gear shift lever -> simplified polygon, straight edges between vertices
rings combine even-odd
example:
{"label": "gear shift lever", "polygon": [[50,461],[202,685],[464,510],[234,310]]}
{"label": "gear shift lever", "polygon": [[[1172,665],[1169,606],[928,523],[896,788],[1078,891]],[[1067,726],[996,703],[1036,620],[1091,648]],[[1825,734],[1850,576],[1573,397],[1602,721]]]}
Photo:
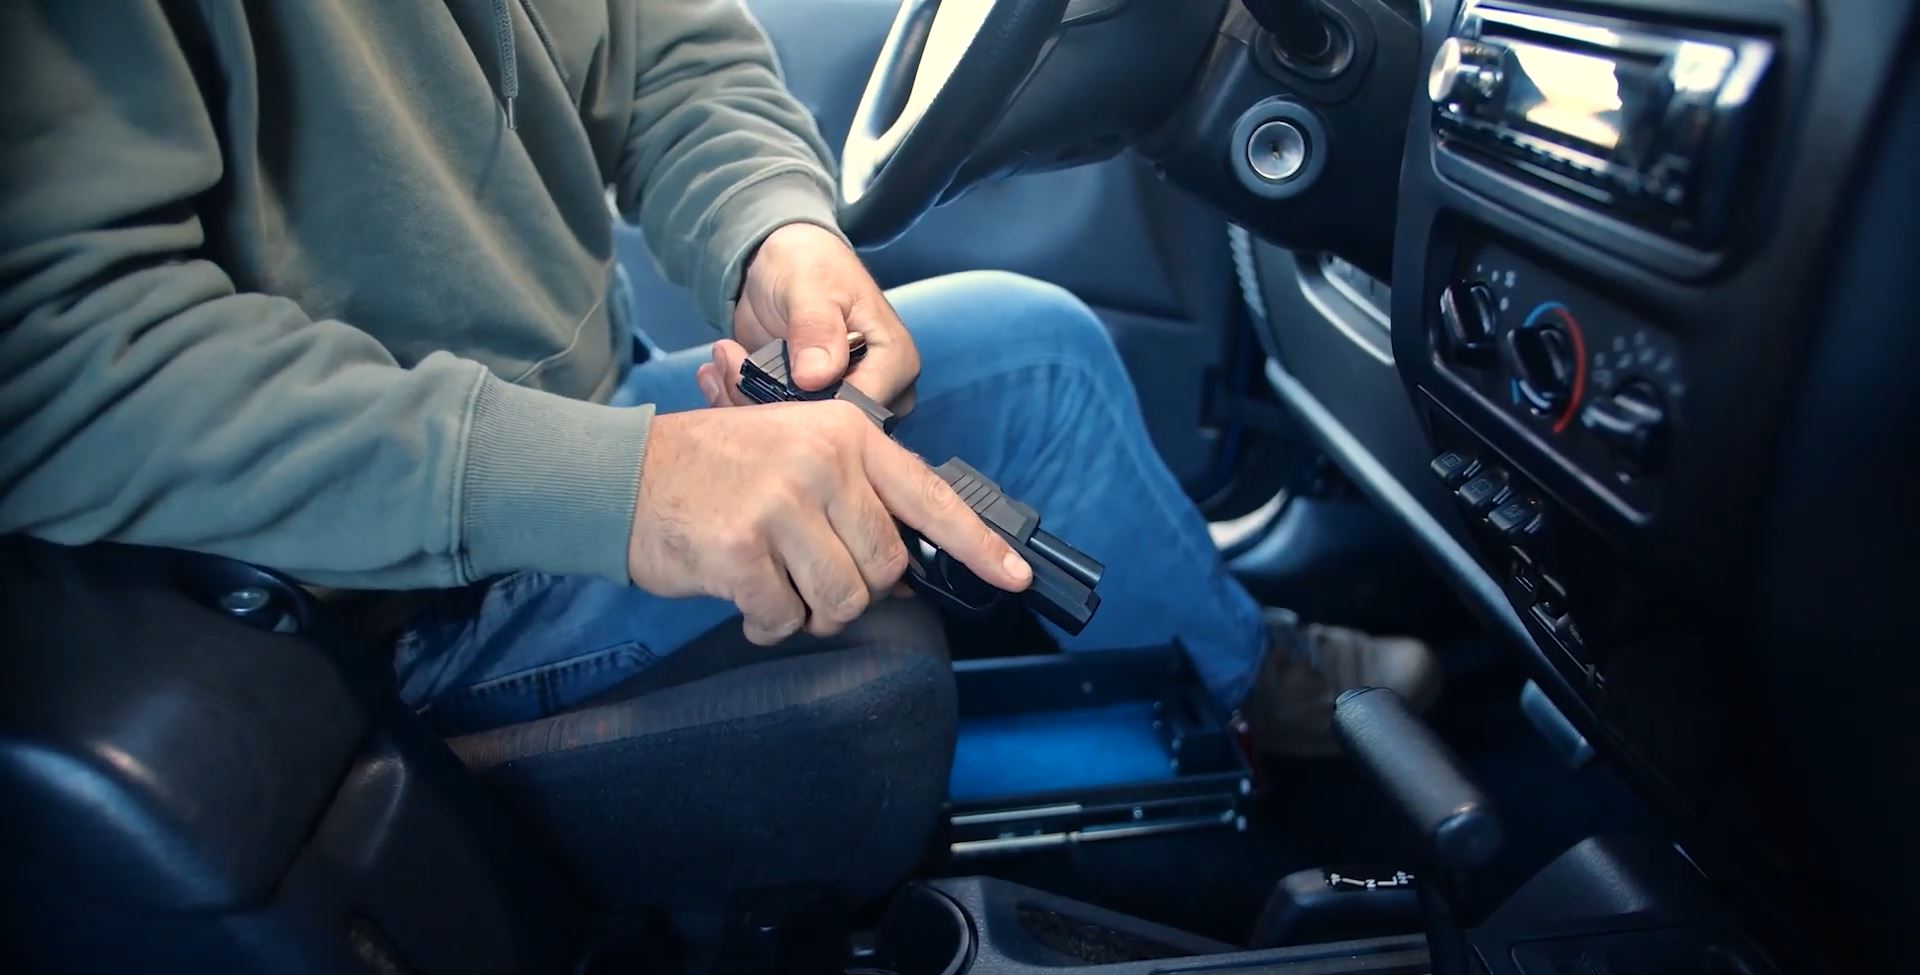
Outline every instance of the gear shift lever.
{"label": "gear shift lever", "polygon": [[1422,840],[1423,857],[1432,868],[1420,870],[1418,887],[1427,926],[1430,958],[1434,975],[1464,975],[1469,969],[1463,924],[1472,921],[1469,875],[1489,861],[1502,844],[1502,829],[1483,792],[1467,776],[1459,762],[1427,725],[1411,713],[1397,693],[1387,688],[1358,688],[1341,695],[1334,708],[1334,730],[1345,748],[1390,799]]}

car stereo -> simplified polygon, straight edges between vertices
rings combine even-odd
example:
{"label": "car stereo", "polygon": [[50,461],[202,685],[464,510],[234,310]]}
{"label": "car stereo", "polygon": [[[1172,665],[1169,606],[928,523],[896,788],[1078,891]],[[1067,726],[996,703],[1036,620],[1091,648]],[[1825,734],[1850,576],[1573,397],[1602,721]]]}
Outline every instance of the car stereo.
{"label": "car stereo", "polygon": [[1766,76],[1775,59],[1774,45],[1765,39],[1558,10],[1497,0],[1469,0],[1429,66],[1428,93],[1435,107],[1435,132],[1441,146],[1538,182],[1608,214],[1701,248],[1717,244],[1729,211]]}

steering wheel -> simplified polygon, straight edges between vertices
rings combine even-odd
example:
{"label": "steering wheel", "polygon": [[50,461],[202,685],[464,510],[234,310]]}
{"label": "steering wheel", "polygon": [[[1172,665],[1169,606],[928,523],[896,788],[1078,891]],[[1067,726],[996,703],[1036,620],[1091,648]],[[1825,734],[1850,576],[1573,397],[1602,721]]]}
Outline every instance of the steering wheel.
{"label": "steering wheel", "polygon": [[[838,191],[841,227],[858,246],[875,247],[901,236],[926,212],[989,180],[1087,164],[1136,147],[1164,178],[1219,206],[1261,237],[1298,250],[1329,250],[1380,274],[1391,264],[1394,196],[1420,38],[1412,0],[901,0],[843,144]],[[1295,176],[1275,178],[1250,169],[1250,133],[1273,118],[1291,119],[1310,153]]]}
{"label": "steering wheel", "polygon": [[859,245],[880,245],[897,237],[956,188],[954,182],[984,134],[993,128],[1028,78],[1063,19],[1069,0],[903,0],[884,42],[852,122],[841,155],[839,188],[841,228]]}

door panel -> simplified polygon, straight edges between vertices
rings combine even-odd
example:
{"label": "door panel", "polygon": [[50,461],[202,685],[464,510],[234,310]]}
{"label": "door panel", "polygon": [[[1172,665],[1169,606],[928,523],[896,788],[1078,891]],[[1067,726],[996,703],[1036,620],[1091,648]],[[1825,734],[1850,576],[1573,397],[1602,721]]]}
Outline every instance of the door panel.
{"label": "door panel", "polygon": [[[1103,163],[990,184],[931,214],[899,241],[864,254],[879,282],[888,286],[972,268],[1010,270],[1060,284],[1091,304],[1110,328],[1140,392],[1151,435],[1174,472],[1196,497],[1209,494],[1228,472],[1217,470],[1219,434],[1205,424],[1207,388],[1221,370],[1236,309],[1225,226],[1219,217],[1161,183],[1142,159],[1128,154]],[[899,0],[747,0],[776,48],[790,89],[815,115],[830,146],[840,146]],[[698,322],[688,298],[661,280],[636,233],[620,229],[621,256],[634,276],[650,337],[669,350],[706,341],[713,333]]]}

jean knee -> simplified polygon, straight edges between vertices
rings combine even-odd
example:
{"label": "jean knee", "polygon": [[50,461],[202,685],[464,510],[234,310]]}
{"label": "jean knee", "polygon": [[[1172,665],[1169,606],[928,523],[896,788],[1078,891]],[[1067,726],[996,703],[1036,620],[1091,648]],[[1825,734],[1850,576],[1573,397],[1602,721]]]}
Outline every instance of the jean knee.
{"label": "jean knee", "polygon": [[[972,271],[932,278],[889,292],[923,355],[922,397],[935,401],[949,391],[995,382],[998,397],[1023,399],[1019,412],[1053,425],[1056,417],[1070,417],[1097,405],[1106,412],[1124,415],[1135,401],[1132,383],[1105,324],[1084,302],[1063,287],[1006,271]],[[1020,382],[1008,385],[998,381],[1018,375]]]}
{"label": "jean knee", "polygon": [[1122,375],[1121,359],[1106,325],[1084,301],[1062,286],[1012,272],[1002,271],[977,271],[955,276],[965,279],[965,286],[980,298],[978,306],[992,310],[984,327],[992,331],[992,341],[1012,347],[1039,347],[1066,352],[1069,358],[1098,374]]}

